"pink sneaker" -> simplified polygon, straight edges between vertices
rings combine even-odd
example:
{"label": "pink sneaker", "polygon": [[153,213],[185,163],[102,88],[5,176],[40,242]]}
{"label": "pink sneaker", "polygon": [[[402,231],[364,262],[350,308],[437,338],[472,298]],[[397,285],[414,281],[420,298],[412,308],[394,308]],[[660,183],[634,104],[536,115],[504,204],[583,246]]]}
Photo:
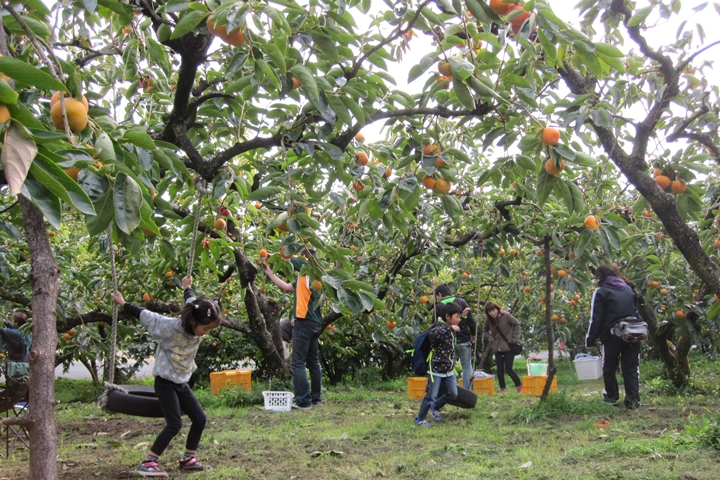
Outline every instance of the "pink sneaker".
{"label": "pink sneaker", "polygon": [[501,389],[500,388],[499,393],[502,394],[507,393],[508,390],[505,388]]}
{"label": "pink sneaker", "polygon": [[517,388],[517,392],[521,394],[523,393],[523,386],[518,386]]}

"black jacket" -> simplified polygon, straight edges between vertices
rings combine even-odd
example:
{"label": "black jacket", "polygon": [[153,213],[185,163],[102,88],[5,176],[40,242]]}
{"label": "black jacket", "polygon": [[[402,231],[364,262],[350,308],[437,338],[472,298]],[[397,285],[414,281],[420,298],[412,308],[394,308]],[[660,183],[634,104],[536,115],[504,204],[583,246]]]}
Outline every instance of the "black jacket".
{"label": "black jacket", "polygon": [[[460,331],[455,334],[457,343],[470,343],[470,337],[475,336],[477,327],[476,322],[471,312],[470,311],[466,317],[461,317],[461,321],[459,324]],[[452,298],[452,302],[460,306],[463,311],[469,307],[468,303],[462,298],[452,296],[446,298]]]}
{"label": "black jacket", "polygon": [[621,278],[613,276],[608,276],[593,294],[591,305],[591,319],[585,342],[586,347],[594,347],[597,339],[606,344],[612,334],[611,329],[620,319],[631,316],[641,319],[636,307],[636,294]]}

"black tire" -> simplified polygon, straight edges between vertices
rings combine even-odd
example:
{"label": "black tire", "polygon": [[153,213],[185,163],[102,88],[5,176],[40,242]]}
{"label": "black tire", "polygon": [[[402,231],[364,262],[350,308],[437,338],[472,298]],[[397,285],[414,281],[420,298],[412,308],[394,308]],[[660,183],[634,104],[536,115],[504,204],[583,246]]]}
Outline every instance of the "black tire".
{"label": "black tire", "polygon": [[107,395],[108,399],[107,408],[111,412],[143,417],[160,418],[164,417],[160,404],[153,387],[137,385],[119,385],[129,393],[124,393],[117,390],[110,390]]}
{"label": "black tire", "polygon": [[[458,396],[453,400],[448,402],[449,405],[452,405],[460,408],[471,409],[475,408],[477,403],[477,395],[471,391],[461,387],[457,387],[458,392]],[[438,397],[442,396],[444,393],[444,389],[441,387]]]}

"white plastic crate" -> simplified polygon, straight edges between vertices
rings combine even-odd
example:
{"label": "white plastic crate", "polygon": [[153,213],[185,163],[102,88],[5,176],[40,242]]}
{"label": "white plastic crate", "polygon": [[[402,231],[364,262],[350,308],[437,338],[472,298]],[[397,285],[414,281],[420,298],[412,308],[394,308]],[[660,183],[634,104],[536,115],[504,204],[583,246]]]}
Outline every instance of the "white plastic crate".
{"label": "white plastic crate", "polygon": [[290,411],[292,408],[292,404],[294,396],[293,392],[275,391],[263,391],[265,409],[275,411]]}
{"label": "white plastic crate", "polygon": [[602,358],[581,353],[576,355],[574,362],[577,374],[579,380],[594,380],[602,377]]}

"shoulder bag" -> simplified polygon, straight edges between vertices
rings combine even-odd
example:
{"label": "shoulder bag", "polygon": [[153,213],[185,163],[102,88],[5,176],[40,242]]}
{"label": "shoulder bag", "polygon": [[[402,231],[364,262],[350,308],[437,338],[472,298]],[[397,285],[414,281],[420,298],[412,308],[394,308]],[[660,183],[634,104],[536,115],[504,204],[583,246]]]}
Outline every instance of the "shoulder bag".
{"label": "shoulder bag", "polygon": [[516,343],[509,342],[505,336],[500,329],[498,324],[496,322],[492,322],[495,323],[496,329],[503,339],[507,344],[510,350],[513,355],[517,355],[521,354],[523,350],[523,346],[520,342]]}

